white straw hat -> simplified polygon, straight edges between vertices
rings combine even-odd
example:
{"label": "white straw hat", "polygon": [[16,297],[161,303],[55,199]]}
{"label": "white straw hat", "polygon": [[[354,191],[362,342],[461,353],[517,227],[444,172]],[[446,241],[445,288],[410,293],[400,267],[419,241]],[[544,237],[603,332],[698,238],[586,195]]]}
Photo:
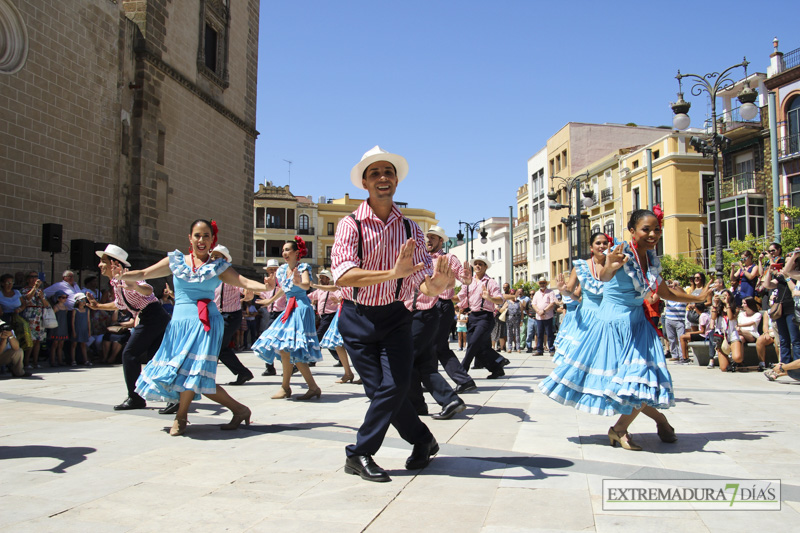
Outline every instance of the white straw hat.
{"label": "white straw hat", "polygon": [[126,266],[129,267],[131,266],[127,260],[128,254],[125,250],[118,246],[112,244],[108,244],[104,250],[95,252],[98,257],[102,258],[104,254],[110,257],[119,261]]}
{"label": "white straw hat", "polygon": [[433,226],[427,230],[426,234],[433,234],[438,236],[444,240],[447,240],[448,238],[445,232],[440,226],[436,225]]}
{"label": "white straw hat", "polygon": [[211,252],[215,252],[215,251],[220,253],[224,256],[228,263],[232,263],[232,257],[227,247],[218,244],[218,245],[213,248]]}
{"label": "white straw hat", "polygon": [[362,184],[362,179],[364,172],[368,166],[377,161],[386,161],[394,165],[399,183],[407,176],[408,170],[408,164],[405,158],[399,155],[387,152],[376,145],[362,156],[361,161],[351,169],[351,182],[359,189],[365,190]]}
{"label": "white straw hat", "polygon": [[266,266],[263,267],[264,270],[267,270],[268,268],[275,267],[279,267],[279,262],[275,259],[269,259],[267,262]]}
{"label": "white straw hat", "polygon": [[470,261],[470,265],[474,267],[474,263],[477,261],[480,261],[486,264],[486,270],[488,271],[489,268],[491,268],[492,264],[488,259],[486,256],[483,255],[476,258],[471,259]]}

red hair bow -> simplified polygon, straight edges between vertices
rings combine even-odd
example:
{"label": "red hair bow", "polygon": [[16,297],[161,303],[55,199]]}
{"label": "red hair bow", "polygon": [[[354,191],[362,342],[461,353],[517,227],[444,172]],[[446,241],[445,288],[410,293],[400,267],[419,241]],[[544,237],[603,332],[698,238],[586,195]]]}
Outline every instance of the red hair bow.
{"label": "red hair bow", "polygon": [[294,239],[299,254],[299,258],[304,258],[307,254],[307,249],[305,241],[299,236],[295,236]]}
{"label": "red hair bow", "polygon": [[217,243],[218,227],[216,221],[212,219],[210,223],[211,225],[212,232],[213,238],[213,242],[212,247],[216,245]]}
{"label": "red hair bow", "polygon": [[657,219],[660,227],[662,226],[663,219],[664,215],[663,211],[660,205],[658,204],[657,204],[653,206],[653,212]]}

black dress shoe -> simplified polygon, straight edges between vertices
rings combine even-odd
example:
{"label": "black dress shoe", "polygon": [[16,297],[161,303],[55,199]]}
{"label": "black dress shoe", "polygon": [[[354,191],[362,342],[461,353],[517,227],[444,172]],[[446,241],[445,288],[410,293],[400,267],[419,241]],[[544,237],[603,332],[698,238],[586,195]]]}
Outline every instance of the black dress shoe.
{"label": "black dress shoe", "polygon": [[502,368],[502,367],[492,372],[488,377],[487,375],[487,379],[497,379],[505,375],[505,374],[504,370]]}
{"label": "black dress shoe", "polygon": [[179,405],[179,403],[168,403],[166,407],[159,409],[158,413],[164,415],[168,415],[177,413]]}
{"label": "black dress shoe", "polygon": [[252,373],[248,372],[247,374],[242,374],[238,375],[236,380],[228,383],[228,385],[242,385],[246,383],[248,381],[252,380],[254,377]]}
{"label": "black dress shoe", "polygon": [[274,366],[275,365],[266,365],[266,369],[262,374],[262,376],[272,376],[276,375],[276,370]]}
{"label": "black dress shoe", "polygon": [[142,399],[135,400],[128,397],[120,404],[114,406],[114,410],[127,410],[142,409],[146,407],[146,401]]}
{"label": "black dress shoe", "polygon": [[460,394],[477,390],[477,387],[473,379],[467,382],[457,386],[455,390],[456,394]]}
{"label": "black dress shoe", "polygon": [[376,464],[370,455],[356,455],[347,457],[344,469],[345,473],[354,475],[358,475],[364,480],[376,482],[387,482],[391,480],[387,472]]}
{"label": "black dress shoe", "polygon": [[415,444],[413,448],[412,453],[408,458],[404,467],[408,470],[414,470],[423,468],[429,464],[432,455],[434,455],[439,452],[439,446],[434,437],[430,442],[423,444]]}
{"label": "black dress shoe", "polygon": [[528,348],[526,351],[526,353],[530,353],[529,354],[533,353],[533,349],[532,348]]}
{"label": "black dress shoe", "polygon": [[456,414],[460,413],[466,409],[466,405],[463,400],[459,399],[454,400],[445,406],[444,407],[441,412],[431,415],[433,419],[440,420],[446,420],[452,418]]}

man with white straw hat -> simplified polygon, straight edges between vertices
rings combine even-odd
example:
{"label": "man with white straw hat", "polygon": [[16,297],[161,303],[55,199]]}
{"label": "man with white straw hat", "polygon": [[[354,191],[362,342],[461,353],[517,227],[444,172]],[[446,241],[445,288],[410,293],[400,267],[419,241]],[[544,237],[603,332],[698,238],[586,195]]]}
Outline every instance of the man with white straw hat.
{"label": "man with white straw hat", "polygon": [[[462,393],[477,390],[476,384],[451,349],[449,345],[449,336],[455,321],[455,310],[453,302],[455,295],[454,288],[449,288],[439,295],[437,305],[440,315],[440,323],[434,342],[436,349],[436,357],[450,378],[457,384],[456,393]],[[461,262],[453,254],[445,253],[443,247],[448,238],[443,229],[438,226],[432,226],[426,233],[426,247],[432,258],[436,259],[440,256],[446,257],[457,279],[461,279],[465,272]]]}
{"label": "man with white straw hat", "polygon": [[486,274],[487,270],[491,267],[491,263],[487,257],[480,256],[464,264],[464,271],[463,285],[459,295],[459,306],[463,309],[470,309],[467,326],[467,337],[468,347],[462,364],[465,369],[469,369],[473,359],[477,359],[482,366],[491,372],[487,379],[496,379],[505,375],[503,368],[505,359],[491,347],[491,334],[494,324],[494,310],[505,301],[501,291],[496,281]]}
{"label": "man with white straw hat", "polygon": [[369,197],[353,213],[339,221],[331,257],[334,282],[342,288],[343,301],[338,324],[345,348],[361,378],[370,403],[354,444],[347,445],[345,471],[369,481],[390,481],[389,475],[371,458],[379,450],[389,426],[393,425],[404,439],[413,445],[413,450],[405,465],[408,470],[424,468],[438,451],[439,446],[428,428],[421,420],[407,396],[412,370],[411,314],[403,303],[417,287],[425,295],[436,296],[453,283],[453,274],[445,258],[441,258],[434,264],[421,245],[425,237],[418,225],[404,216],[393,200],[397,185],[407,176],[408,164],[402,156],[387,152],[377,146],[367,152],[351,170],[351,181],[356,187],[368,191]]}
{"label": "man with white straw hat", "polygon": [[123,372],[128,393],[127,398],[120,404],[113,406],[115,410],[143,409],[147,403],[135,390],[136,382],[141,372],[142,365],[150,360],[159,348],[170,317],[163,308],[161,302],[154,294],[152,286],[143,281],[135,282],[127,282],[115,279],[115,274],[125,272],[130,265],[127,252],[119,246],[109,244],[105,250],[95,252],[100,259],[99,267],[102,275],[109,277],[109,283],[114,293],[114,302],[103,304],[97,302],[92,296],[88,296],[88,305],[90,309],[112,311],[119,309],[129,311],[134,317],[136,324],[122,353]]}
{"label": "man with white straw hat", "polygon": [[[259,312],[261,316],[260,332],[259,334],[263,333],[282,312],[287,307],[287,299],[279,287],[279,284],[275,283],[272,290],[259,293],[259,298],[255,303],[260,306]],[[266,284],[269,279],[274,277],[279,267],[279,262],[275,259],[268,259],[267,264],[262,268],[265,270],[264,283]],[[266,363],[266,368],[261,376],[272,376],[277,374],[276,370],[273,364]]]}

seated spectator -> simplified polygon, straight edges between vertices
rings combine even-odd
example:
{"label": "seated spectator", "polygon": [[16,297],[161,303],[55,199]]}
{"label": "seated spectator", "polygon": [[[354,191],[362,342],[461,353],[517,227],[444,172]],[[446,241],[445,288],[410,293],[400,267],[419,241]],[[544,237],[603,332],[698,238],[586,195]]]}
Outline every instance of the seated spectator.
{"label": "seated spectator", "polygon": [[759,335],[760,324],[762,317],[757,304],[753,297],[748,297],[744,299],[742,307],[737,319],[737,330],[742,341],[746,343],[755,343]]}
{"label": "seated spectator", "polygon": [[[710,312],[703,303],[692,304],[693,308],[698,314],[698,325],[696,330],[689,331],[680,336],[680,340],[683,357],[679,364],[685,364],[689,362],[688,353],[688,342],[707,341],[713,330],[711,326],[711,319]],[[713,351],[708,353],[713,361]]]}
{"label": "seated spectator", "polygon": [[49,301],[44,296],[42,288],[42,283],[38,276],[37,272],[31,270],[26,277],[26,286],[22,289],[21,293],[26,306],[22,312],[22,316],[28,323],[32,341],[31,348],[24,350],[25,356],[25,364],[26,368],[39,368],[38,360],[42,342],[46,341],[47,332],[43,322],[43,317],[44,309],[50,307]]}
{"label": "seated spectator", "polygon": [[26,300],[22,298],[20,291],[13,289],[14,277],[10,274],[3,274],[0,278],[0,307],[2,310],[2,320],[12,326],[15,336],[23,351],[31,348],[33,344],[28,323],[21,315],[26,306]]}
{"label": "seated spectator", "polygon": [[[737,330],[736,311],[733,297],[729,290],[725,290],[713,298],[712,302],[711,319],[715,326],[715,350],[720,370],[724,372],[736,372],[738,364],[743,363],[743,346]],[[710,359],[709,368],[713,368],[713,359]]]}
{"label": "seated spectator", "polygon": [[76,295],[82,292],[78,284],[74,282],[75,276],[74,272],[70,270],[65,270],[62,275],[62,281],[53,284],[45,289],[44,288],[44,293],[47,298],[52,298],[58,291],[62,291],[67,297],[65,304],[67,310],[70,311],[74,308],[74,300]]}
{"label": "seated spectator", "polygon": [[[31,373],[25,371],[23,365],[23,352],[14,333],[12,326],[4,321],[0,320],[0,366],[4,365],[8,366],[13,376],[18,377],[30,377]],[[13,278],[10,279],[13,284]]]}

